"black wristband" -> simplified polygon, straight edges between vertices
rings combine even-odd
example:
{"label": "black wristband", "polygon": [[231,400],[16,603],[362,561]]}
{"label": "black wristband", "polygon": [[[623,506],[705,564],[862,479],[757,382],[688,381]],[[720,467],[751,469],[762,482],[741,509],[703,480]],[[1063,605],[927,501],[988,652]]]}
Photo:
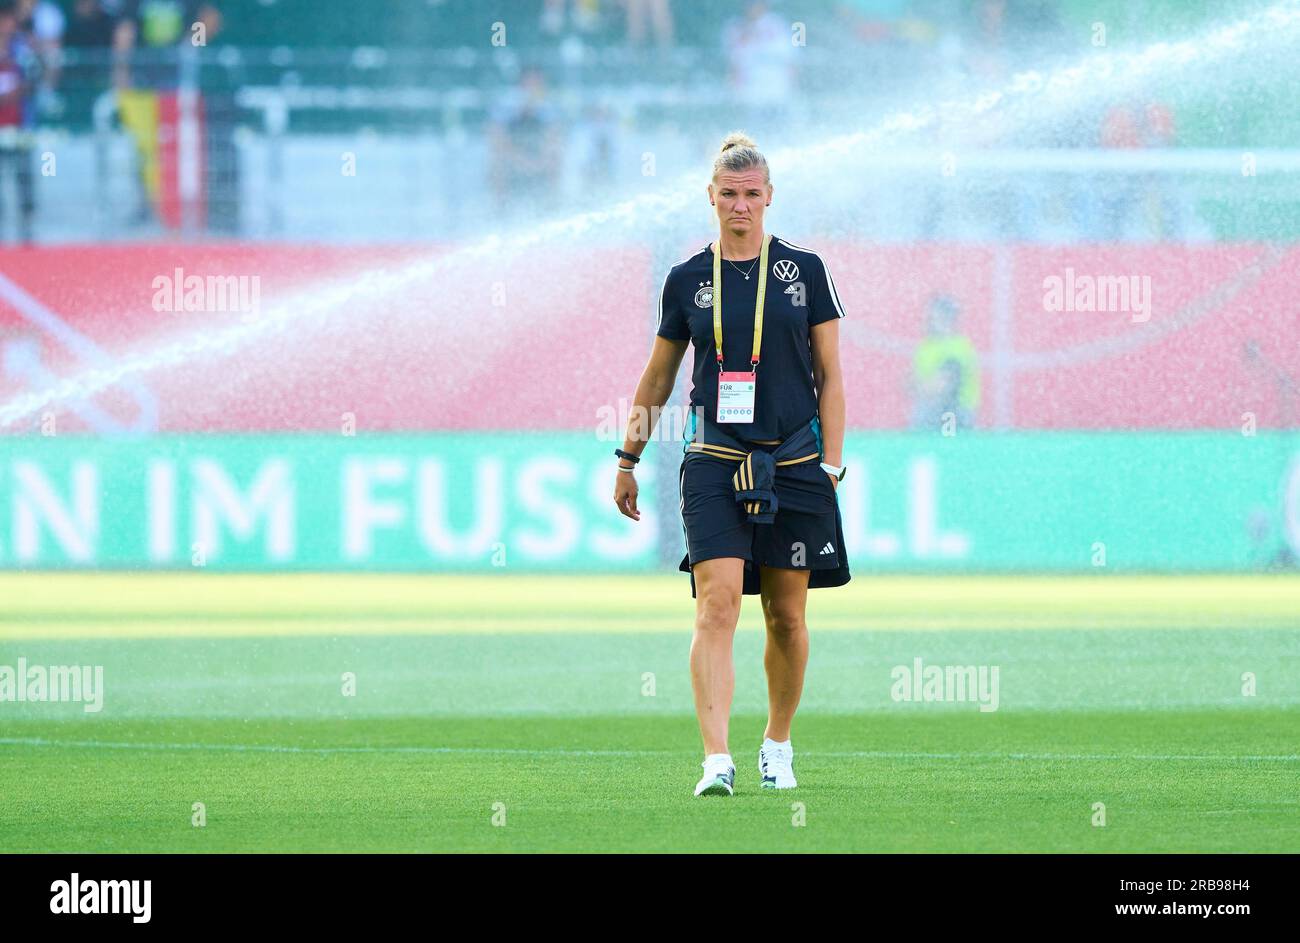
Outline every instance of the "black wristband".
{"label": "black wristband", "polygon": [[638,464],[640,460],[639,456],[634,455],[625,451],[620,448],[615,448],[614,453],[618,458],[628,460],[634,465]]}

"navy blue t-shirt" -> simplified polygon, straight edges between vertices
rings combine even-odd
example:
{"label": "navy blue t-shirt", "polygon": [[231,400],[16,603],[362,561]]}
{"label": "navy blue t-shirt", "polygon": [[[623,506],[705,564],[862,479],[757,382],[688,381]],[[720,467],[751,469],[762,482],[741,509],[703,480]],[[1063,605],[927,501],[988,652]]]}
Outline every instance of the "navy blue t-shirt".
{"label": "navy blue t-shirt", "polygon": [[[817,416],[818,404],[813,381],[810,326],[845,316],[827,268],[819,254],[772,237],[769,252],[763,334],[758,368],[754,423],[723,423],[731,434],[748,441],[782,439]],[[694,353],[692,405],[712,421],[717,416],[718,368],[713,328],[712,285],[714,256],[710,245],[671,268],[663,286],[657,334],[668,339],[693,341]],[[725,371],[749,371],[759,276],[757,259],[722,263],[723,298],[722,329]]]}

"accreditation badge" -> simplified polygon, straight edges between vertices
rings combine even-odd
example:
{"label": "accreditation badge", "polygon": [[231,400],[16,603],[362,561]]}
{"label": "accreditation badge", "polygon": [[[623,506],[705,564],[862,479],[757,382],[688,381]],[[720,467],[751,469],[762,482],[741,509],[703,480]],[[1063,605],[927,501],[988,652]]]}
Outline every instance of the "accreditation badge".
{"label": "accreditation badge", "polygon": [[754,423],[756,380],[757,368],[760,358],[766,287],[767,264],[771,235],[765,235],[761,246],[759,263],[759,279],[756,298],[750,364],[750,372],[727,372],[723,371],[722,302],[722,252],[720,242],[713,243],[713,293],[712,300],[715,349],[719,371],[717,423]]}
{"label": "accreditation badge", "polygon": [[752,423],[754,419],[756,388],[756,372],[719,372],[717,423]]}

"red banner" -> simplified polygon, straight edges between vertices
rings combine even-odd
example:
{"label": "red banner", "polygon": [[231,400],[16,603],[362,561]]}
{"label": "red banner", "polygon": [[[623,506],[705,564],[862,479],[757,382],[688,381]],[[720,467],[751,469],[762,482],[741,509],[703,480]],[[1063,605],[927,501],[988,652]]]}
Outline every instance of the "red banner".
{"label": "red banner", "polygon": [[[472,247],[131,246],[37,248],[0,255],[0,432],[27,431],[52,415],[61,431],[329,431],[354,418],[358,431],[453,429],[580,429],[630,399],[650,348],[661,272],[646,249],[572,247],[498,256]],[[1297,380],[1300,376],[1300,250],[1270,246],[888,246],[818,242],[848,313],[840,328],[852,427],[905,429],[918,411],[927,333],[941,328],[968,348],[973,424],[980,428],[1238,428],[1248,413],[1263,428],[1297,424]],[[66,383],[54,400],[39,394]]]}

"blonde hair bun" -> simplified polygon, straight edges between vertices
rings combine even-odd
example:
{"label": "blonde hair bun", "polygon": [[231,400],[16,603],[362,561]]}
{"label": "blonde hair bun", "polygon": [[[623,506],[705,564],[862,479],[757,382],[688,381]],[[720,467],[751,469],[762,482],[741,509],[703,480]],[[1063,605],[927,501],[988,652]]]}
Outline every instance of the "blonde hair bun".
{"label": "blonde hair bun", "polygon": [[742,131],[736,131],[727,135],[721,144],[720,153],[725,153],[730,149],[736,147],[747,147],[757,149],[755,142],[746,134]]}
{"label": "blonde hair bun", "polygon": [[742,131],[735,131],[725,136],[714,162],[712,178],[716,182],[719,173],[724,172],[738,173],[753,168],[759,168],[763,171],[765,182],[770,185],[770,174],[766,159],[749,136]]}

